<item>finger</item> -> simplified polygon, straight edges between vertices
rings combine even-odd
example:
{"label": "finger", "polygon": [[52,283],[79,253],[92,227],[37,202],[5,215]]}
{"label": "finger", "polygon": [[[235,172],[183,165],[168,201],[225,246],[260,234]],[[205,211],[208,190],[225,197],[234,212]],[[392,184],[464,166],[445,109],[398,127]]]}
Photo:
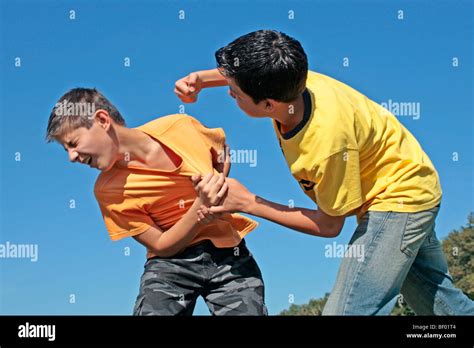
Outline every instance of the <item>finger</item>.
{"label": "finger", "polygon": [[191,95],[187,96],[184,94],[180,92],[175,88],[174,92],[178,97],[180,100],[186,103],[193,103],[197,100],[197,96]]}
{"label": "finger", "polygon": [[212,173],[209,173],[203,177],[202,178],[198,185],[195,187],[199,192],[204,190],[205,187],[207,190],[206,186],[211,178],[212,178]]}
{"label": "finger", "polygon": [[208,208],[209,207],[201,206],[200,210],[204,216],[208,223],[209,222],[213,221],[216,217],[215,214],[211,212]]}
{"label": "finger", "polygon": [[224,173],[220,173],[218,176],[218,178],[216,182],[216,185],[220,188],[222,187],[225,181],[225,177],[226,178]]}
{"label": "finger", "polygon": [[204,207],[201,208],[201,210],[204,216],[209,219],[212,220],[214,219],[214,214],[208,209],[209,208],[204,206]]}
{"label": "finger", "polygon": [[181,97],[185,97],[185,93],[184,95],[183,91],[176,87],[176,86],[175,84],[174,92],[177,96],[178,94],[178,97],[183,98]]}
{"label": "finger", "polygon": [[216,195],[216,196],[219,200],[219,201],[224,197],[228,190],[228,184],[226,183],[224,183],[221,188],[219,192]]}
{"label": "finger", "polygon": [[224,196],[228,191],[228,185],[225,181],[220,188],[219,186],[218,189],[216,189],[217,185],[214,186],[213,192],[211,192],[211,197],[210,202],[212,206],[219,205],[222,200]]}
{"label": "finger", "polygon": [[192,176],[191,175],[191,180],[194,186],[195,186],[201,181],[202,177],[202,175],[200,174],[196,174]]}
{"label": "finger", "polygon": [[212,188],[213,184],[214,174],[212,173],[208,173],[207,175],[202,178],[201,183],[203,188],[204,188],[208,191]]}
{"label": "finger", "polygon": [[204,217],[202,221],[207,224],[208,223],[212,221],[214,219],[210,218],[210,216],[203,214]]}
{"label": "finger", "polygon": [[197,211],[198,221],[200,222],[204,222],[205,218],[204,214],[199,210]]}
{"label": "finger", "polygon": [[227,186],[227,189],[223,196],[219,198],[217,202],[211,206],[223,206],[226,199],[228,195],[229,190],[228,185],[226,182]]}
{"label": "finger", "polygon": [[187,78],[185,78],[178,80],[175,84],[175,89],[180,93],[185,96],[188,96],[194,92],[190,91],[188,80]]}
{"label": "finger", "polygon": [[214,174],[210,180],[209,180],[208,184],[210,187],[214,187],[218,182],[218,181],[220,178],[220,174]]}
{"label": "finger", "polygon": [[209,182],[213,177],[214,176],[213,173],[209,173],[205,175],[202,179],[202,183],[206,184],[209,183]]}
{"label": "finger", "polygon": [[216,194],[221,188],[225,180],[224,174],[220,173],[218,175],[214,175],[207,185],[205,189],[208,193],[210,198],[211,198],[211,203],[216,200],[215,196]]}

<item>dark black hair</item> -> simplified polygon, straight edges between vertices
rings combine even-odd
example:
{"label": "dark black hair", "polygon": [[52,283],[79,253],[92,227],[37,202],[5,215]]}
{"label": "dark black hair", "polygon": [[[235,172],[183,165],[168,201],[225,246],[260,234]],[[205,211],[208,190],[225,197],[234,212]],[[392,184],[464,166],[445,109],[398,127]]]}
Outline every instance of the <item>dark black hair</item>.
{"label": "dark black hair", "polygon": [[47,129],[46,139],[49,143],[55,140],[65,132],[81,127],[91,128],[93,122],[92,117],[96,110],[100,109],[107,111],[110,117],[119,125],[125,125],[125,121],[122,116],[113,104],[95,88],[74,88],[69,91],[60,98],[53,108],[49,118]]}
{"label": "dark black hair", "polygon": [[218,68],[224,76],[233,78],[242,91],[252,97],[255,103],[268,98],[283,102],[290,102],[296,99],[298,95],[302,93],[305,87],[308,70],[307,57],[301,44],[296,40],[281,32],[270,30],[259,30],[242,36],[216,51],[215,55]]}

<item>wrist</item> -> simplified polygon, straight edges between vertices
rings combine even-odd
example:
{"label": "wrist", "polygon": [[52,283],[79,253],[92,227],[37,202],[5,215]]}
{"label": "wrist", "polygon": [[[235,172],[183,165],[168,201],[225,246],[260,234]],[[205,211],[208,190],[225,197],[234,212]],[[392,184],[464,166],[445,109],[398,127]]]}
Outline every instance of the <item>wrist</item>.
{"label": "wrist", "polygon": [[197,71],[196,73],[200,79],[202,88],[221,86],[223,86],[227,84],[226,80],[225,79],[220,73],[217,69],[210,69],[212,70],[207,70]]}
{"label": "wrist", "polygon": [[193,204],[190,210],[191,210],[191,209],[196,211],[203,205],[205,205],[199,196],[197,196],[197,197],[193,203]]}
{"label": "wrist", "polygon": [[242,207],[240,210],[241,212],[249,214],[253,214],[257,205],[257,196],[254,194],[249,192],[248,194],[242,203]]}
{"label": "wrist", "polygon": [[203,69],[203,71],[198,71],[194,72],[198,75],[199,81],[201,81],[201,84],[204,86],[207,81],[207,78],[206,73]]}

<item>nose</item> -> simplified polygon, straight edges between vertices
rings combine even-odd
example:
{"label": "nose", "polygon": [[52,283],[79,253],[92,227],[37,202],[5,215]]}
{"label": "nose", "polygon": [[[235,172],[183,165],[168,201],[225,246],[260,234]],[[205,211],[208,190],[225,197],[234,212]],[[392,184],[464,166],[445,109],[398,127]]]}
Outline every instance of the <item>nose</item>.
{"label": "nose", "polygon": [[79,155],[76,151],[72,150],[69,150],[68,153],[69,158],[70,162],[76,162],[79,156]]}
{"label": "nose", "polygon": [[235,99],[235,96],[233,92],[232,92],[229,88],[228,93],[231,97]]}

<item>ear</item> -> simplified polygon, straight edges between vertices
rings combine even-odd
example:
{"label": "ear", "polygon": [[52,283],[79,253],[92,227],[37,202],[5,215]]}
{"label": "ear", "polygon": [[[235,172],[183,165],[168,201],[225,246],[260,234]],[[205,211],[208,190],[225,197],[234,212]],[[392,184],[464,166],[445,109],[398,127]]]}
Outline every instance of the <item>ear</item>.
{"label": "ear", "polygon": [[263,102],[265,106],[265,111],[270,113],[274,111],[276,107],[278,102],[272,99],[265,99]]}
{"label": "ear", "polygon": [[111,125],[111,119],[107,111],[102,109],[100,109],[96,111],[93,117],[95,122],[107,132]]}

